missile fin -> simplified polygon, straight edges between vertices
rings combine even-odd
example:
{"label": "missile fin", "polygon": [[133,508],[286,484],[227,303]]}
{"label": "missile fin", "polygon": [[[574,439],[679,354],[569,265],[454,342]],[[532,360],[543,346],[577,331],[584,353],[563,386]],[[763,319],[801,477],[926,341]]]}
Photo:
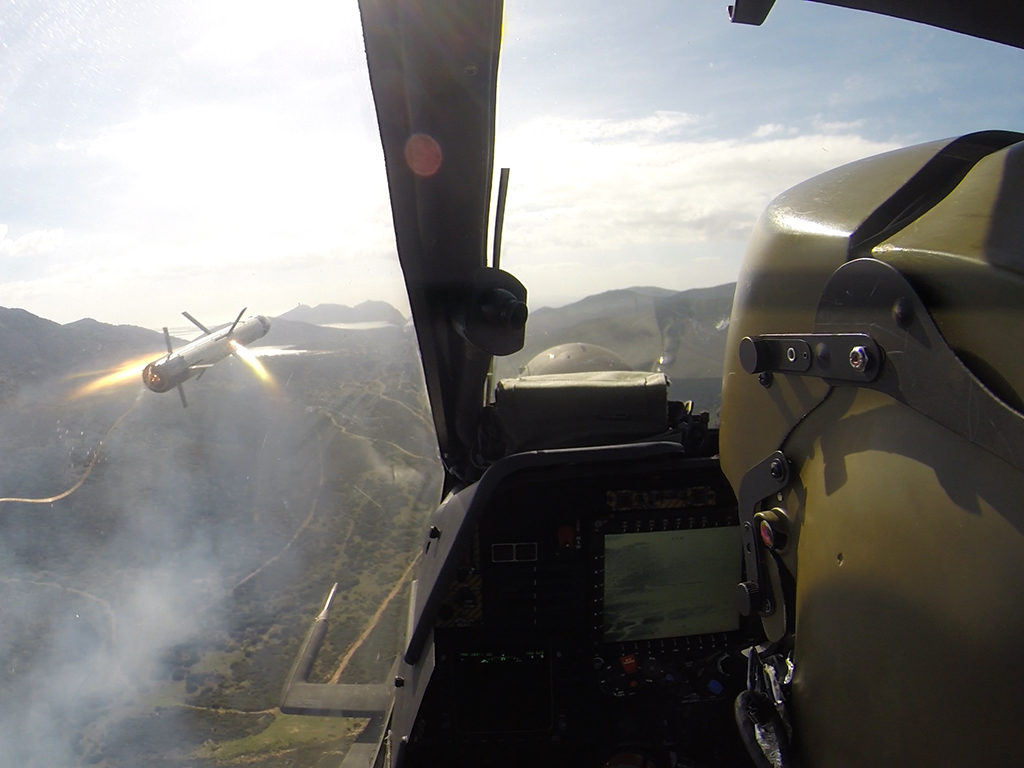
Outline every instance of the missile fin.
{"label": "missile fin", "polygon": [[207,328],[195,318],[187,311],[183,311],[182,313],[184,317],[185,317],[205,333],[210,335],[211,331]]}
{"label": "missile fin", "polygon": [[243,308],[239,313],[235,320],[230,327],[226,336],[230,337],[238,323],[247,309],[247,307],[243,307]]}
{"label": "missile fin", "polygon": [[187,402],[185,395],[184,390],[181,384],[177,384],[177,390],[179,394],[183,407],[186,408],[188,407]]}
{"label": "missile fin", "polygon": [[166,347],[168,352],[168,359],[173,352],[173,349],[171,340],[168,329],[167,327],[163,327],[163,332],[165,340]]}

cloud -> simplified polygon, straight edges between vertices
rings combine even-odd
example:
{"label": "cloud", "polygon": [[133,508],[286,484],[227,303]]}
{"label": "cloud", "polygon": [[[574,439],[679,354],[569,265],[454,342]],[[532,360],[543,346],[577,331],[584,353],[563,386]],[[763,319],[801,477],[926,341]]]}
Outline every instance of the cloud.
{"label": "cloud", "polygon": [[683,112],[668,110],[658,110],[650,114],[636,118],[620,120],[606,119],[582,119],[570,121],[550,120],[550,128],[557,130],[570,128],[574,137],[580,140],[599,142],[612,142],[628,138],[638,141],[653,141],[680,134],[683,129],[692,126],[698,122],[697,116]]}
{"label": "cloud", "polygon": [[64,322],[84,317],[159,326],[186,305],[196,312],[219,312],[243,290],[254,303],[276,305],[401,297],[385,173],[356,8],[319,0],[300,0],[284,13],[278,3],[229,1],[191,5],[172,11],[57,0],[51,7],[15,13],[4,41],[8,67],[0,77],[0,103],[6,119],[0,129],[0,168],[12,192],[5,201],[4,223],[11,229],[0,242],[4,302]]}
{"label": "cloud", "polygon": [[764,138],[781,133],[786,129],[783,125],[776,123],[761,124],[753,133],[755,138]]}
{"label": "cloud", "polygon": [[[537,300],[555,303],[597,291],[640,283],[681,288],[734,281],[752,225],[774,196],[805,179],[847,162],[893,149],[894,143],[869,140],[854,132],[790,134],[790,129],[773,125],[753,137],[709,141],[679,133],[660,135],[637,131],[635,126],[658,125],[657,113],[619,122],[546,118],[528,122],[499,136],[496,165],[512,167],[503,238],[503,266],[524,280]],[[563,262],[575,267],[563,269],[552,266]],[[689,118],[679,124],[691,125],[700,121]]]}
{"label": "cloud", "polygon": [[594,142],[594,121],[545,118],[524,126],[499,139],[498,163],[512,167],[509,202],[505,222],[506,245],[537,253],[555,246],[589,248],[622,245],[639,246],[698,240],[732,239],[745,236],[755,219],[774,196],[796,183],[845,162],[892,149],[895,144],[868,140],[854,133],[817,133],[779,137],[782,127],[772,127],[753,139],[695,140],[673,135],[654,142],[649,134],[639,135],[633,127],[659,119],[653,116],[616,123],[601,120],[600,141]]}
{"label": "cloud", "polygon": [[7,225],[0,225],[0,267],[3,271],[4,279],[8,281],[38,277],[52,277],[54,272],[53,263],[59,259],[61,254],[66,253],[66,240],[64,230],[60,228],[34,230],[13,238],[8,237],[9,229]]}
{"label": "cloud", "polygon": [[[72,191],[43,210],[64,226],[42,227],[0,240],[0,259],[21,261],[21,268],[3,272],[4,302],[65,323],[87,315],[111,322],[128,322],[158,327],[185,307],[196,313],[223,313],[224,303],[286,309],[298,302],[357,302],[371,296],[403,305],[382,153],[370,119],[345,124],[313,107],[297,112],[269,112],[260,105],[200,104],[165,107],[38,150],[33,167],[50,169],[53,188]],[[363,110],[371,113],[368,95]]]}
{"label": "cloud", "polygon": [[816,115],[812,120],[812,124],[817,131],[824,134],[839,134],[862,133],[865,128],[865,121],[862,119],[846,121],[828,120],[824,119],[822,115]]}

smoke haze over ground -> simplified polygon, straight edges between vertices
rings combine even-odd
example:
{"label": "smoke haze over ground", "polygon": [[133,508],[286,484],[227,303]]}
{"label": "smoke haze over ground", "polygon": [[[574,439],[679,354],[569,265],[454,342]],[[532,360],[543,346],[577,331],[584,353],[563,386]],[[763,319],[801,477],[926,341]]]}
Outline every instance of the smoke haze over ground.
{"label": "smoke haze over ground", "polygon": [[[333,333],[333,349],[317,334],[320,355],[270,357],[265,362],[277,386],[262,386],[240,362],[231,358],[189,384],[189,409],[183,409],[176,395],[141,391],[141,382],[67,402],[70,383],[55,375],[19,384],[0,406],[0,498],[56,496],[86,478],[73,493],[50,504],[0,501],[0,687],[1,766],[97,765],[102,766],[256,764],[287,752],[296,765],[311,765],[343,749],[353,727],[340,720],[293,744],[236,741],[273,733],[278,693],[298,644],[330,583],[342,581],[343,596],[322,653],[323,675],[365,628],[367,620],[399,581],[415,553],[422,516],[436,500],[436,464],[413,339],[393,328]],[[397,604],[352,660],[352,673],[368,682],[383,679],[394,655]],[[217,751],[223,743],[242,744],[233,752]]]}

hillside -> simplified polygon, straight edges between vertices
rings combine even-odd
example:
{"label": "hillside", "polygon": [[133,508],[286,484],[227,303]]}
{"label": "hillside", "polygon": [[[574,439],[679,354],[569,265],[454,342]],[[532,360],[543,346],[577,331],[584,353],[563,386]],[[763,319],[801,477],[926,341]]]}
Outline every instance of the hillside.
{"label": "hillside", "polygon": [[112,365],[120,359],[151,353],[155,356],[166,348],[161,334],[131,326],[113,326],[86,319],[65,325],[41,318],[22,309],[0,308],[0,403],[25,384],[37,384],[80,370],[95,370]]}
{"label": "hillside", "polygon": [[495,362],[498,377],[515,376],[533,357],[554,346],[572,342],[598,345],[611,349],[634,370],[663,370],[672,381],[672,398],[693,399],[698,408],[714,412],[718,410],[721,374],[735,283],[676,292],[651,287],[637,287],[605,292],[559,308],[542,308],[531,312],[527,325],[526,343],[522,351]]}

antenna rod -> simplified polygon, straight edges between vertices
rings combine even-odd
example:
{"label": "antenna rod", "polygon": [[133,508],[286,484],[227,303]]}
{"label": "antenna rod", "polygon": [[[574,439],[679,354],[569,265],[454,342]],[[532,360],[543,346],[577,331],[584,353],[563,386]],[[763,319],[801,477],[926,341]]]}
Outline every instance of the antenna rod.
{"label": "antenna rod", "polygon": [[500,252],[505,208],[510,168],[500,168],[499,184],[496,205],[496,213],[494,235],[492,267],[496,269],[500,268]]}

